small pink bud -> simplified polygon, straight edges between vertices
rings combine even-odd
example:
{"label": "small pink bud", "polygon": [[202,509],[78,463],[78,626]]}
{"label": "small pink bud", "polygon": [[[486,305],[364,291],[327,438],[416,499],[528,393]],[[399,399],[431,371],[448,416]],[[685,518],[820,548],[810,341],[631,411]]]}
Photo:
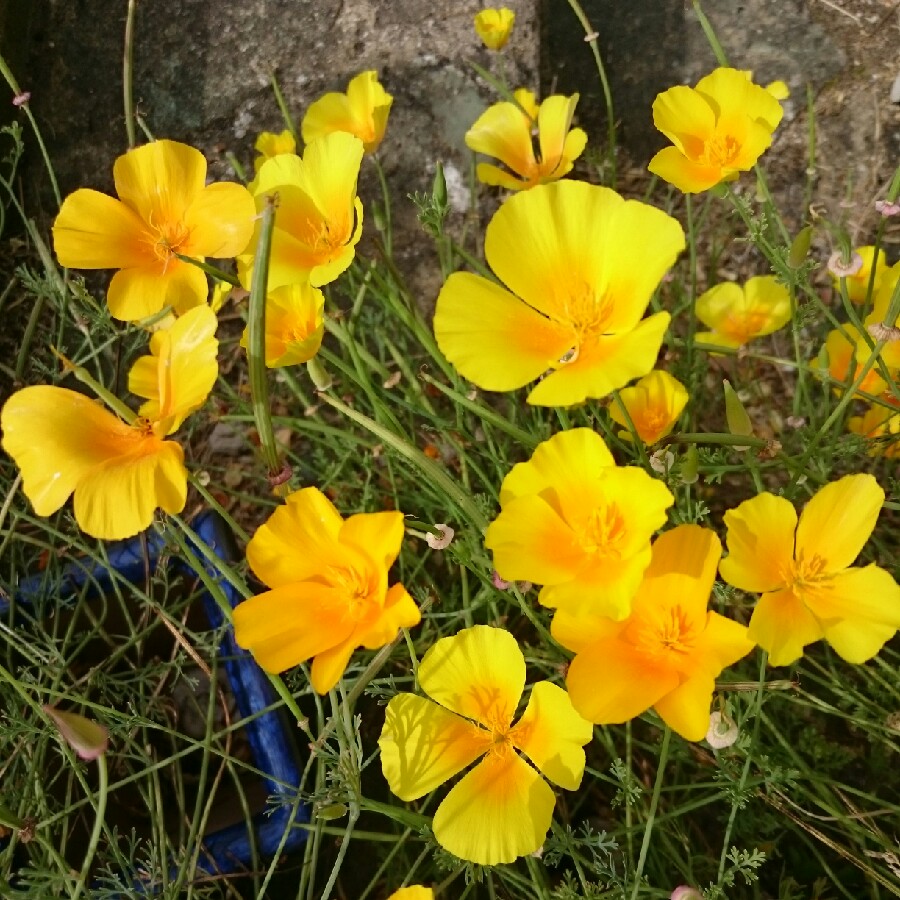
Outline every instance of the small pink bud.
{"label": "small pink bud", "polygon": [[13,97],[12,103],[14,107],[19,108],[23,106],[29,102],[31,98],[31,92],[25,91]]}
{"label": "small pink bud", "polygon": [[875,200],[875,209],[884,217],[891,217],[900,214],[900,202],[883,200]]}
{"label": "small pink bud", "polygon": [[511,582],[506,581],[500,577],[499,573],[495,569],[492,573],[492,582],[495,588],[502,591],[505,591],[509,589]]}
{"label": "small pink bud", "polygon": [[670,900],[703,900],[701,893],[697,890],[691,887],[682,885],[675,888],[670,896]]}
{"label": "small pink bud", "polygon": [[87,760],[94,760],[104,754],[108,745],[108,732],[105,727],[81,715],[56,709],[50,706],[43,706],[42,709],[54,724],[65,742],[71,747],[80,758]]}

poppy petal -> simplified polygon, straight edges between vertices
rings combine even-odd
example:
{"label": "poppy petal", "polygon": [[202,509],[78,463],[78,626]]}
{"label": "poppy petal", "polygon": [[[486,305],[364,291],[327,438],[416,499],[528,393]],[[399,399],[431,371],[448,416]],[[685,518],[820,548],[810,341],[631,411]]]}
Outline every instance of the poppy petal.
{"label": "poppy petal", "polygon": [[511,722],[525,686],[525,660],[515,638],[504,629],[487,626],[473,626],[453,636],[438,640],[426,653],[418,669],[418,680],[423,691],[445,708],[475,721],[489,728],[506,728]]}
{"label": "poppy petal", "polygon": [[769,653],[769,663],[774,666],[788,665],[800,657],[806,645],[816,642],[824,637],[824,627],[791,588],[764,594],[756,605],[749,624],[748,637]]}
{"label": "poppy petal", "polygon": [[489,733],[427,699],[408,693],[401,693],[391,699],[387,707],[384,726],[379,741],[382,769],[391,791],[403,801],[414,800],[428,793],[466,767],[488,749],[491,738]]}
{"label": "poppy petal", "polygon": [[206,275],[200,268],[173,258],[164,265],[158,261],[152,265],[120,269],[112,278],[107,293],[107,303],[112,317],[125,321],[135,321],[155,315],[168,305],[180,314],[205,302],[208,294],[208,285]]}
{"label": "poppy petal", "polygon": [[706,672],[699,672],[659,699],[654,705],[655,710],[672,730],[688,741],[699,741],[704,738],[709,728],[710,710],[715,684],[713,676]]}
{"label": "poppy petal", "polygon": [[483,865],[494,865],[513,862],[516,858],[535,852],[542,844],[550,827],[555,801],[553,791],[537,772],[513,752],[489,755],[453,788],[438,808],[433,821],[434,835],[439,844],[457,857]]}
{"label": "poppy petal", "polygon": [[593,726],[576,712],[566,691],[545,680],[534,685],[525,711],[510,734],[511,740],[534,764],[545,777],[567,790],[577,790],[580,785],[585,765],[585,754],[583,747],[593,736]]}
{"label": "poppy petal", "polygon": [[232,258],[244,252],[253,234],[256,215],[256,208],[253,197],[244,186],[233,183],[222,182],[209,185],[200,192],[185,212],[183,221],[190,234],[181,251],[184,255],[195,257]]}

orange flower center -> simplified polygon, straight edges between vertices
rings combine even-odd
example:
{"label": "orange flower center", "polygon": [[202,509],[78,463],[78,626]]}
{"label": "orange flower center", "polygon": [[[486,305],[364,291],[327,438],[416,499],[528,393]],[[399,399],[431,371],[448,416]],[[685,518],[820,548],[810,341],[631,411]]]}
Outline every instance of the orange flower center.
{"label": "orange flower center", "polygon": [[636,619],[627,628],[627,636],[637,652],[650,660],[657,660],[661,657],[669,657],[670,662],[681,662],[683,657],[693,653],[696,640],[698,636],[696,624],[679,605],[661,609],[653,615]]}
{"label": "orange flower center", "polygon": [[151,231],[149,237],[153,252],[157,259],[163,263],[164,268],[173,260],[176,254],[185,253],[187,244],[191,233],[190,229],[181,222],[166,221],[157,226],[150,222]]}
{"label": "orange flower center", "polygon": [[602,558],[610,558],[619,559],[621,555],[618,545],[624,540],[626,529],[625,521],[620,509],[614,504],[599,507],[591,512],[578,537],[580,545],[586,554],[595,555]]}
{"label": "orange flower center", "polygon": [[808,561],[801,548],[797,553],[797,558],[791,562],[786,578],[786,585],[799,590],[808,587],[821,586],[822,582],[829,581],[832,575],[825,571],[827,563],[825,559],[815,553]]}
{"label": "orange flower center", "polygon": [[721,333],[743,344],[757,336],[769,324],[770,318],[767,313],[760,311],[744,311],[740,312],[730,312],[720,328]]}
{"label": "orange flower center", "polygon": [[612,303],[608,297],[598,298],[592,288],[586,285],[562,298],[555,316],[557,321],[570,329],[572,333],[572,348],[559,361],[560,366],[574,362],[579,356],[583,348],[595,342],[597,338],[607,333],[607,323],[612,310]]}
{"label": "orange flower center", "polygon": [[335,588],[341,591],[346,600],[348,609],[354,616],[361,616],[365,611],[364,607],[370,605],[370,599],[373,592],[373,588],[367,575],[358,571],[352,567],[344,567],[328,566],[326,570],[325,580]]}
{"label": "orange flower center", "polygon": [[732,167],[734,162],[740,151],[740,145],[734,137],[730,135],[716,134],[704,142],[703,150],[699,161],[711,168],[722,169]]}

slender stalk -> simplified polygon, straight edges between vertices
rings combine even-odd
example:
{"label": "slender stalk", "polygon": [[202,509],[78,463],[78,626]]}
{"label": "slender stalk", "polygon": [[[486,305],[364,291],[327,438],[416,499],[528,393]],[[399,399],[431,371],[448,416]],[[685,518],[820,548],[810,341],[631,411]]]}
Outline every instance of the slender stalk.
{"label": "slender stalk", "polygon": [[133,43],[136,0],[128,0],[124,44],[123,73],[123,96],[125,124],[129,150],[136,146],[136,135],[133,93]]}
{"label": "slender stalk", "polygon": [[96,760],[98,768],[98,783],[97,802],[94,822],[87,849],[80,873],[70,895],[71,900],[76,900],[82,894],[93,861],[96,854],[104,822],[108,793],[108,772],[105,754],[101,754]]}
{"label": "slender stalk", "polygon": [[278,83],[277,78],[274,71],[270,74],[270,81],[276,101],[283,118],[285,124],[294,139],[297,154],[301,154],[302,144],[301,139],[294,120],[288,108],[286,101]]}
{"label": "slender stalk", "polygon": [[279,454],[276,446],[269,405],[268,382],[265,353],[265,320],[269,262],[277,196],[269,196],[261,217],[261,227],[255,255],[249,302],[248,327],[249,334],[247,348],[253,413],[261,445],[270,476],[276,476],[281,470]]}
{"label": "slender stalk", "polygon": [[616,123],[612,96],[609,82],[597,44],[598,34],[591,25],[578,0],[568,0],[570,6],[585,31],[585,40],[590,46],[597,67],[605,102],[607,121],[607,147],[608,158],[611,174],[610,184],[614,187],[616,183]]}
{"label": "slender stalk", "polygon": [[668,753],[671,734],[671,730],[667,725],[664,732],[648,817],[641,845],[637,867],[635,872],[631,900],[636,900],[640,890],[641,882],[654,826]]}

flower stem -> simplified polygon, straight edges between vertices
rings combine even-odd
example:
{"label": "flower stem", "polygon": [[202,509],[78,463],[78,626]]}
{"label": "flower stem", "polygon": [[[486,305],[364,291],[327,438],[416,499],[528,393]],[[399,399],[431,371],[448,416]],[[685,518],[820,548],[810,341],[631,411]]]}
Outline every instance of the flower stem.
{"label": "flower stem", "polygon": [[108,772],[105,754],[101,754],[96,760],[98,768],[98,789],[94,823],[87,849],[80,873],[70,895],[71,900],[76,900],[82,893],[98,847],[100,837],[103,827],[108,794]]}
{"label": "flower stem", "polygon": [[133,94],[133,41],[136,0],[128,0],[124,41],[123,76],[123,94],[125,125],[129,149],[133,149],[136,145],[136,137]]}
{"label": "flower stem", "polygon": [[636,900],[640,890],[642,876],[648,852],[657,811],[668,753],[671,735],[671,729],[666,725],[663,737],[648,817],[639,854],[638,864],[635,872],[631,900]]}
{"label": "flower stem", "polygon": [[265,324],[269,261],[274,225],[276,196],[269,196],[261,215],[261,227],[255,255],[249,302],[248,327],[249,334],[247,346],[252,406],[260,442],[270,475],[276,476],[281,468],[269,409],[268,380],[265,353]]}

